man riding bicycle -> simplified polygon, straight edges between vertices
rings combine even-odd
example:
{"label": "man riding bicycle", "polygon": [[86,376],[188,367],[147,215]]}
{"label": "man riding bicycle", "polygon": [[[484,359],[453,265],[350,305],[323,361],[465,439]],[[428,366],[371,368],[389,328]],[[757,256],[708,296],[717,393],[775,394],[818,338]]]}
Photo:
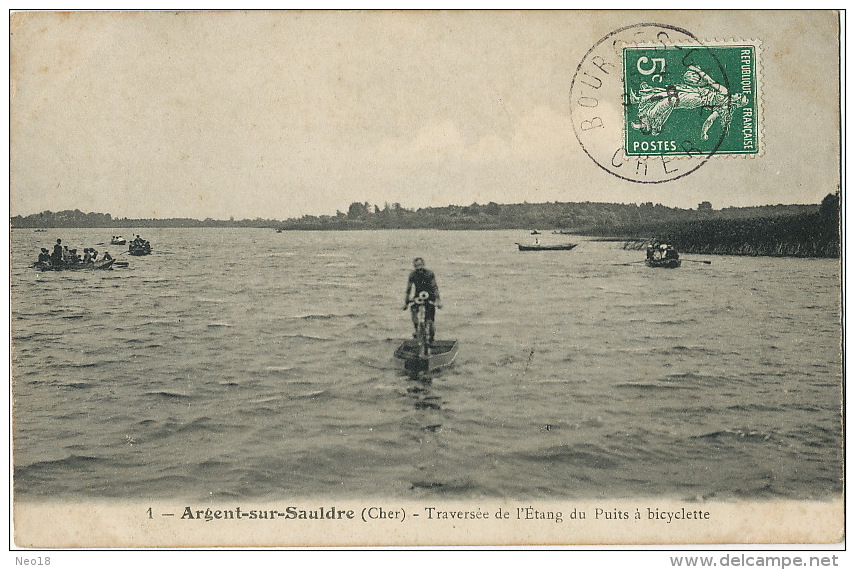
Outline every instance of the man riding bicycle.
{"label": "man riding bicycle", "polygon": [[419,305],[412,301],[425,291],[428,295],[425,305],[425,320],[429,335],[428,342],[433,343],[435,335],[435,308],[441,308],[440,296],[434,273],[424,267],[425,263],[422,257],[416,257],[413,262],[414,269],[409,276],[405,293],[405,302],[404,311],[412,302],[411,309],[412,320],[415,330],[413,337],[417,337],[418,329],[418,313]]}

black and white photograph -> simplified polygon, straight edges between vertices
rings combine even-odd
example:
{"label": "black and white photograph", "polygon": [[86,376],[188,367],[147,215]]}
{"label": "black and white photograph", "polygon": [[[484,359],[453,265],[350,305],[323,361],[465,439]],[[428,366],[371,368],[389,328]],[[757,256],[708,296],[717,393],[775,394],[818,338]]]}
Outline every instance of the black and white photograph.
{"label": "black and white photograph", "polygon": [[831,10],[337,10],[9,11],[10,489],[13,549],[303,548],[481,548],[751,544],[839,548],[844,540],[843,221],[843,12]]}

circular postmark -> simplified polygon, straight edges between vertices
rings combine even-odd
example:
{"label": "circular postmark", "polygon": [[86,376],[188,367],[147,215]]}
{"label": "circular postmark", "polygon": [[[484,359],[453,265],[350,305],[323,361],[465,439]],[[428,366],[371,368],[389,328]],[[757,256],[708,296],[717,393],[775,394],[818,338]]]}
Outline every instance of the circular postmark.
{"label": "circular postmark", "polygon": [[575,71],[570,90],[570,112],[575,135],[585,153],[602,169],[619,178],[638,183],[662,183],[683,178],[703,166],[722,147],[733,106],[728,75],[715,50],[707,47],[691,33],[678,27],[662,24],[642,23],[624,27],[609,33],[589,49]]}

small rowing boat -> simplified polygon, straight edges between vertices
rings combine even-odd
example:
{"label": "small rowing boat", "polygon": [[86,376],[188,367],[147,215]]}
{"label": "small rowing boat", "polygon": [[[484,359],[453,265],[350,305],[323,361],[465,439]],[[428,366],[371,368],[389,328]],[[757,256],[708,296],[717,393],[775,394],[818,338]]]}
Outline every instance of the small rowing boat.
{"label": "small rowing boat", "polygon": [[68,271],[91,270],[110,270],[116,259],[110,259],[86,263],[82,262],[73,264],[64,264],[55,266],[48,262],[37,262],[33,264],[33,267],[41,271]]}
{"label": "small rowing boat", "polygon": [[579,244],[575,244],[547,245],[524,245],[517,243],[519,251],[543,251],[566,250],[571,250]]}
{"label": "small rowing boat", "polygon": [[151,247],[148,243],[140,244],[136,244],[132,242],[129,246],[129,250],[128,251],[129,255],[138,256],[149,255],[151,252]]}
{"label": "small rowing boat", "polygon": [[413,338],[402,342],[395,351],[394,355],[396,359],[402,362],[404,369],[411,372],[428,372],[452,364],[458,354],[458,340],[442,340],[431,343],[430,353],[426,356],[420,355],[420,349],[418,341]]}
{"label": "small rowing boat", "polygon": [[681,260],[672,258],[664,258],[660,259],[649,259],[645,260],[646,264],[650,267],[659,268],[677,268],[681,266]]}
{"label": "small rowing boat", "polygon": [[660,268],[676,268],[680,267],[681,263],[677,249],[672,245],[654,240],[647,247],[646,251],[647,253],[645,262],[649,267]]}

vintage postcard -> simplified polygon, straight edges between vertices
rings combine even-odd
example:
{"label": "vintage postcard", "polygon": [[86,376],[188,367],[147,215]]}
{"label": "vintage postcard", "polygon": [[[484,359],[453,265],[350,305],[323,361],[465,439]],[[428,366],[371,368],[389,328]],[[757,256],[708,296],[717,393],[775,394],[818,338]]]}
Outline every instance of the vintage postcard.
{"label": "vintage postcard", "polygon": [[282,11],[11,12],[10,19],[10,322],[13,547],[20,549],[343,547],[496,547],[782,545],[839,548],[844,536],[841,177],[841,13],[827,10],[524,11]]}

